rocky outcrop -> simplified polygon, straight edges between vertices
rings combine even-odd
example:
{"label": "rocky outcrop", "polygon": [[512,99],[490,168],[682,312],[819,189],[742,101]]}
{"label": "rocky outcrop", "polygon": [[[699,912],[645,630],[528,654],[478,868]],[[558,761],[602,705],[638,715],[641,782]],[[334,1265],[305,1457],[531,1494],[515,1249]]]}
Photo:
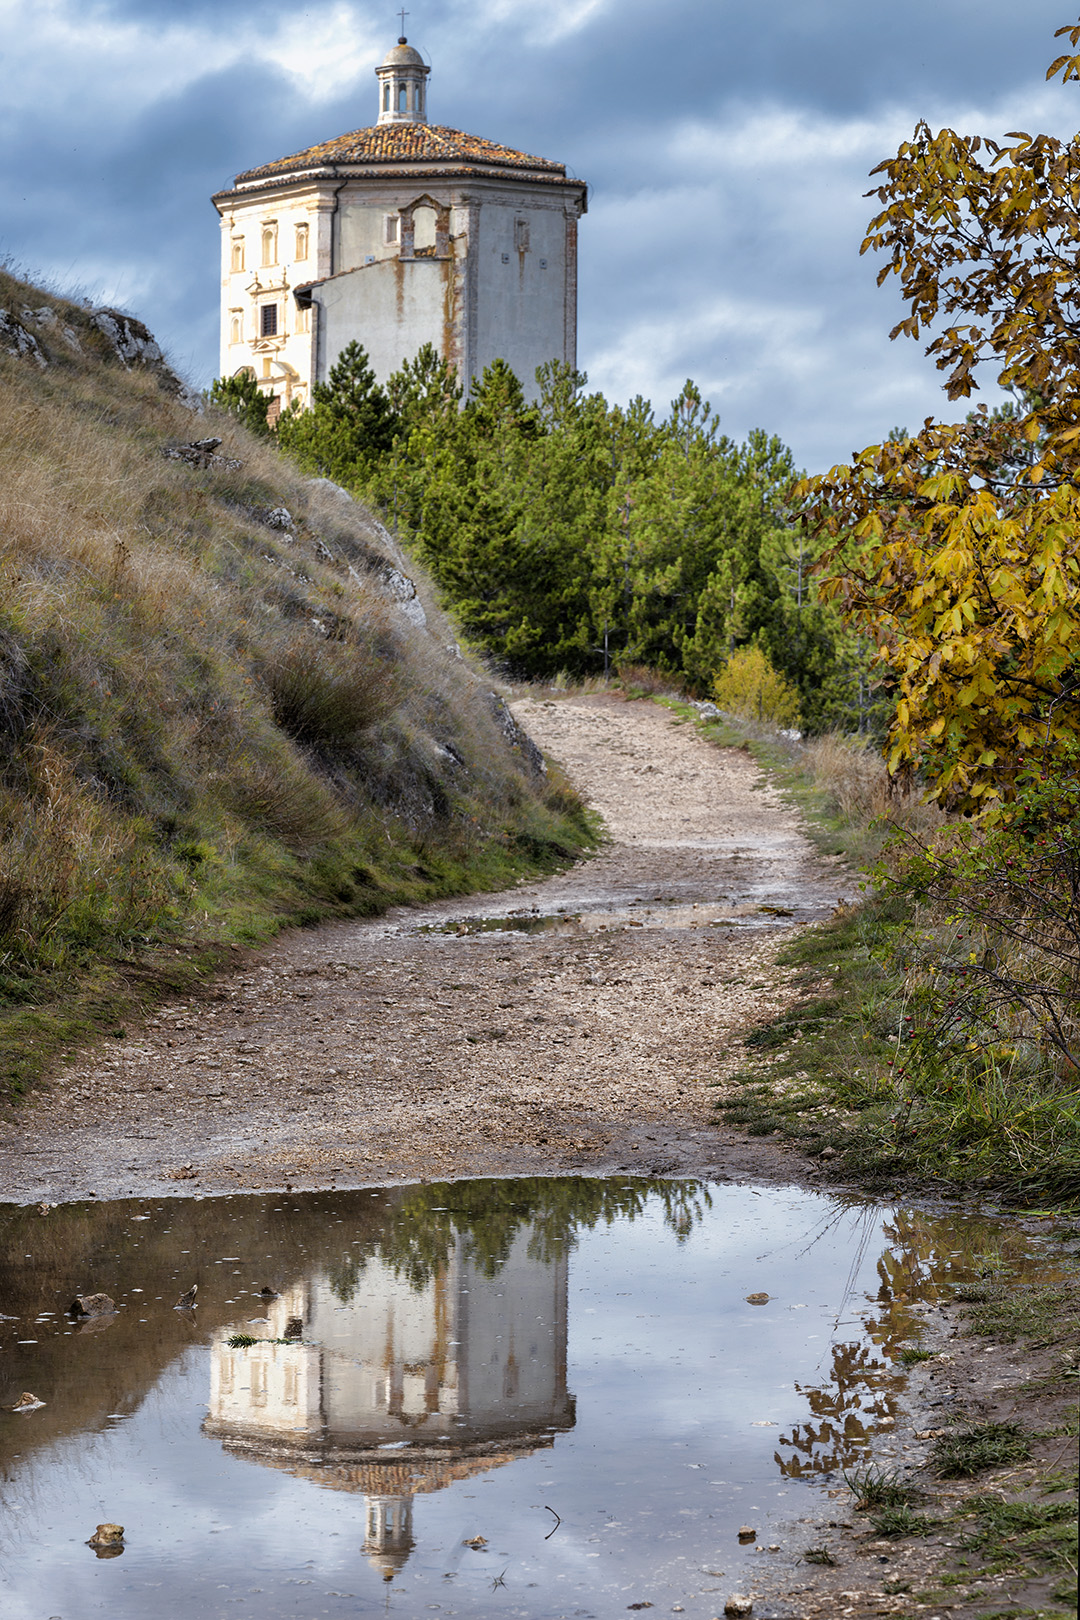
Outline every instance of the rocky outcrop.
{"label": "rocky outcrop", "polygon": [[[103,307],[92,311],[84,317],[89,330],[104,341],[107,354],[126,369],[140,368],[151,371],[163,391],[193,410],[202,410],[201,399],[168,363],[154,336],[142,322],[115,309]],[[34,308],[23,306],[16,310],[0,308],[0,352],[31,361],[44,369],[54,360],[87,355],[80,334],[52,305],[44,304]]]}
{"label": "rocky outcrop", "polygon": [[48,364],[47,360],[36,337],[10,311],[0,308],[0,351],[19,358],[30,359],[43,368]]}
{"label": "rocky outcrop", "polygon": [[385,590],[407,619],[418,628],[426,628],[427,616],[412,579],[396,568],[389,568],[383,576]]}
{"label": "rocky outcrop", "polygon": [[168,363],[154,336],[142,322],[115,309],[104,307],[93,311],[89,318],[90,324],[104,339],[116,360],[127,369],[138,367],[152,371],[164,392],[174,396],[194,410],[200,408],[201,401]]}
{"label": "rocky outcrop", "polygon": [[182,461],[188,465],[200,469],[237,470],[244,464],[238,459],[219,455],[215,453],[222,442],[218,436],[184,444],[164,447],[161,453],[166,459]]}
{"label": "rocky outcrop", "polygon": [[492,691],[486,694],[490,710],[505,739],[513,751],[521,756],[531,772],[538,777],[546,774],[547,767],[541,750],[515,718],[504,700],[498,693]]}

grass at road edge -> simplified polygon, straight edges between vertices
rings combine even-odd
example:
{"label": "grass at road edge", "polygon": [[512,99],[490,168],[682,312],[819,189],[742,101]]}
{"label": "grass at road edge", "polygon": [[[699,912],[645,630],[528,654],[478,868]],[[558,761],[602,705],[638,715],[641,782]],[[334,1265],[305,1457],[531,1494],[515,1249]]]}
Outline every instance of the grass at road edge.
{"label": "grass at road edge", "polygon": [[[716,1105],[727,1121],[753,1135],[786,1137],[835,1175],[878,1191],[933,1186],[937,1192],[983,1190],[1014,1202],[1070,1207],[1080,1199],[1080,1099],[1035,1070],[944,1059],[919,1044],[918,1003],[912,991],[916,950],[911,908],[905,897],[876,894],[863,878],[863,896],[822,923],[803,929],[780,950],[777,963],[786,970],[792,999],[783,1011],[746,1034],[744,1064],[725,1084]],[[665,705],[697,726],[710,742],[747,751],[802,819],[808,835],[824,854],[840,858],[854,872],[876,859],[890,831],[889,820],[926,832],[939,817],[932,808],[892,795],[881,759],[853,739],[812,739],[808,744],[740,726],[729,718],[703,720],[693,705],[665,698]]]}

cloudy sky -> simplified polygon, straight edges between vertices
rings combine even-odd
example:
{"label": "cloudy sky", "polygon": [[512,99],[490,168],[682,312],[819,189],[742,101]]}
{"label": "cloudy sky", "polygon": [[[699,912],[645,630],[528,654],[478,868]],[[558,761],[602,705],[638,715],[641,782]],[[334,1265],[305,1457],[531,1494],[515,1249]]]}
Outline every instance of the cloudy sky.
{"label": "cloudy sky", "polygon": [[[432,63],[431,119],[563,161],[592,188],[581,235],[579,359],[593,383],[618,400],[642,392],[661,407],[693,375],[736,437],[759,425],[786,438],[801,463],[816,470],[930,412],[952,415],[933,368],[912,342],[888,343],[899,304],[857,252],[872,205],[864,199],[868,171],[909,135],[917,118],[969,132],[1042,131],[1067,136],[1077,128],[1078,89],[1044,84],[1055,28],[1076,18],[1063,0],[772,0],[768,6],[743,0],[412,0],[406,33]],[[376,119],[374,67],[399,32],[392,6],[348,0],[0,0],[0,258],[59,289],[121,304],[149,322],[181,370],[203,385],[216,373],[218,224],[208,196],[242,170]]]}

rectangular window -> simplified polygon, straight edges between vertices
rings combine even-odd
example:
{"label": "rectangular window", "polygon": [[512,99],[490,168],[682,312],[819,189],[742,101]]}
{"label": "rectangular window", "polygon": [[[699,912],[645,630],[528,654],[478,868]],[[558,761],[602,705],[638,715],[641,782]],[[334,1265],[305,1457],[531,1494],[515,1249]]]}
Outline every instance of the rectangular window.
{"label": "rectangular window", "polygon": [[230,265],[232,273],[241,272],[245,269],[245,252],[244,239],[235,237],[231,241],[231,250]]}
{"label": "rectangular window", "polygon": [[276,303],[268,303],[260,306],[260,337],[273,337],[278,335],[278,307]]}
{"label": "rectangular window", "polygon": [[309,226],[305,223],[295,225],[295,258],[298,262],[308,259],[309,245]]}
{"label": "rectangular window", "polygon": [[393,245],[400,242],[400,216],[395,213],[384,216],[384,240],[387,245]]}
{"label": "rectangular window", "polygon": [[517,252],[529,251],[529,223],[527,219],[517,218],[515,222],[514,231],[514,245]]}
{"label": "rectangular window", "polygon": [[310,307],[306,308],[297,308],[296,315],[296,332],[303,334],[310,333]]}

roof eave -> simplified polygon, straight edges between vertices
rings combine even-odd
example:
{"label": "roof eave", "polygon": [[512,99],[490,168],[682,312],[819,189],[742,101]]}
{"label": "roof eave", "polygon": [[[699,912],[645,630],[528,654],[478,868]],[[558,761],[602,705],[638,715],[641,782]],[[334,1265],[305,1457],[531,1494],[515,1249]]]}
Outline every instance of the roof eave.
{"label": "roof eave", "polygon": [[304,180],[339,180],[353,178],[391,178],[413,174],[460,176],[475,178],[512,179],[550,186],[585,187],[587,182],[559,171],[537,170],[480,161],[433,159],[394,159],[374,163],[368,160],[338,163],[319,170],[283,170],[245,180],[239,176],[235,188],[214,194],[214,200],[234,197]]}

